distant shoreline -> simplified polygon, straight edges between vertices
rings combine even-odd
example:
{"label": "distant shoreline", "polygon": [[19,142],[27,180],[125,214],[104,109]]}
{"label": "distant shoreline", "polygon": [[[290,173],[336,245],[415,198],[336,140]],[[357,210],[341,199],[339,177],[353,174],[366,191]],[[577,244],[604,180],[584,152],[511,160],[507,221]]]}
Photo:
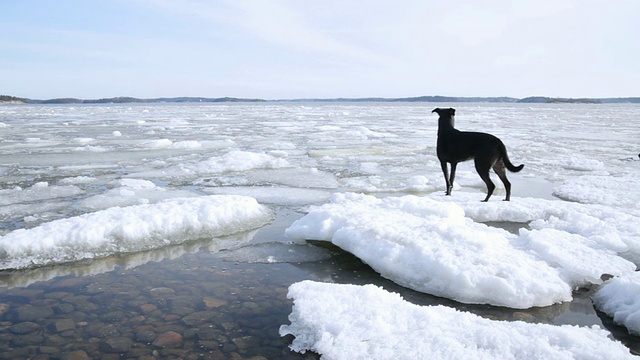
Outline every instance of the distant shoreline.
{"label": "distant shoreline", "polygon": [[459,97],[437,96],[427,96],[396,98],[371,97],[365,98],[311,98],[291,99],[271,100],[227,97],[217,98],[195,97],[181,97],[144,99],[131,97],[119,97],[96,99],[59,98],[43,100],[16,97],[5,95],[0,95],[0,104],[83,104],[138,103],[214,103],[237,102],[440,102],[460,102],[464,103],[475,102],[504,103],[566,103],[589,104],[624,103],[640,103],[640,97],[608,98],[559,98],[538,96],[522,98],[500,97]]}

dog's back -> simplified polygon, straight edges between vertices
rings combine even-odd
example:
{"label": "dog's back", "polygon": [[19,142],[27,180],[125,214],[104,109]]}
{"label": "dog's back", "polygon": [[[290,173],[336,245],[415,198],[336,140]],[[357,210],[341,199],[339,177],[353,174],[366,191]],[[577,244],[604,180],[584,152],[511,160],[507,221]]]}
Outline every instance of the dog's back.
{"label": "dog's back", "polygon": [[440,157],[448,162],[460,162],[473,159],[477,156],[484,156],[495,157],[501,154],[497,151],[502,143],[500,139],[490,134],[477,132],[464,132],[454,129],[444,134],[439,134],[437,144],[437,150]]}

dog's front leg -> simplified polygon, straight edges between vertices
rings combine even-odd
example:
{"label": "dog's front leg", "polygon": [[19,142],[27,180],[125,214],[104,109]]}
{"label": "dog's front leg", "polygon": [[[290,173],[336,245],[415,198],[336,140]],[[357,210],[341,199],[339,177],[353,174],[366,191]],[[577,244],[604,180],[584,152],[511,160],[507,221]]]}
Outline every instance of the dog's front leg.
{"label": "dog's front leg", "polygon": [[[450,183],[449,174],[447,163],[446,161],[441,161],[441,168],[445,179],[445,183],[446,187],[445,195],[451,195],[452,185],[452,183]],[[454,168],[455,169],[453,165],[452,166],[452,172]]]}

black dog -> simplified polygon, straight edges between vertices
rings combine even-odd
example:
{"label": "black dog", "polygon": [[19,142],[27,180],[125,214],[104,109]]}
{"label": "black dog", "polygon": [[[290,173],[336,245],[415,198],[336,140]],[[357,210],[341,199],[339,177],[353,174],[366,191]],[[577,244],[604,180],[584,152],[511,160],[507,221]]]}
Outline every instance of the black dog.
{"label": "black dog", "polygon": [[[505,202],[510,200],[511,185],[506,176],[505,168],[512,172],[519,172],[525,165],[514,166],[509,160],[505,146],[501,140],[491,134],[476,132],[462,132],[454,128],[455,108],[446,109],[435,108],[432,112],[436,112],[439,116],[437,146],[437,156],[440,161],[446,184],[446,195],[451,195],[457,164],[463,161],[474,159],[476,170],[487,186],[487,197],[482,201],[487,202],[496,188],[489,175],[491,167],[495,171],[505,186],[506,192]],[[449,178],[447,163],[451,163],[451,174]]]}

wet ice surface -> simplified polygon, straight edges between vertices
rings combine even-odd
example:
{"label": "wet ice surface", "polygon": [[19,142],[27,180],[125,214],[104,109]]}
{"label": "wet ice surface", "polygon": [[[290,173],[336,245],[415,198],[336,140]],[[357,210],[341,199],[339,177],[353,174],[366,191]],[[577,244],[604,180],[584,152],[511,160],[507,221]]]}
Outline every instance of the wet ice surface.
{"label": "wet ice surface", "polygon": [[[23,271],[2,271],[3,294],[18,300],[0,321],[16,321],[18,303],[39,298],[43,302],[59,283],[73,278],[84,283],[134,280],[148,273],[147,281],[174,283],[184,276],[171,270],[185,258],[202,266],[227,264],[227,271],[199,274],[217,283],[249,281],[239,270],[282,273],[277,292],[259,295],[279,303],[281,315],[268,333],[277,339],[277,329],[291,309],[284,297],[289,284],[307,278],[325,281],[375,283],[402,294],[412,302],[424,304],[441,303],[498,318],[522,317],[537,322],[586,325],[601,324],[586,293],[572,293],[573,302],[520,312],[503,308],[462,304],[407,290],[387,281],[340,249],[284,238],[284,230],[313,206],[328,203],[335,193],[366,193],[382,198],[410,195],[436,197],[445,189],[435,153],[436,117],[429,114],[435,104],[198,104],[66,106],[0,106],[0,237],[62,220],[119,207],[148,206],[167,200],[215,195],[248,195],[277,213],[275,222],[256,231],[214,240],[202,233],[179,233],[180,244],[143,251],[136,247],[118,249],[112,255],[89,251],[82,262],[62,264],[52,259],[50,266]],[[513,184],[512,204],[525,203],[533,213],[513,212],[488,219],[476,203],[483,199],[484,186],[470,163],[460,164],[451,202],[460,202],[473,221],[506,227],[517,233],[523,226],[530,230],[554,229],[607,241],[608,251],[622,252],[620,242],[630,249],[623,257],[638,264],[638,244],[632,241],[638,225],[622,221],[640,216],[639,174],[638,148],[640,108],[636,105],[570,105],[450,104],[457,109],[457,126],[462,130],[491,132],[504,140],[513,163],[525,163],[524,171],[509,176]],[[568,200],[566,207],[585,204],[583,213],[597,219],[600,205],[606,220],[594,228],[560,210],[541,217],[542,200]],[[152,324],[155,335],[164,329],[166,315],[187,316],[168,306]],[[244,356],[253,355],[230,340],[217,342],[226,357],[236,351]],[[208,295],[202,289],[189,309],[200,311]],[[68,316],[56,310],[54,315],[38,320],[43,325]],[[105,312],[109,305],[99,301],[91,313]],[[186,340],[180,349],[197,349],[196,340]],[[76,336],[91,338],[78,326],[68,343]],[[231,321],[241,323],[240,316],[230,310]],[[502,197],[499,181],[493,202]],[[38,289],[39,295],[23,296],[30,289]],[[285,270],[299,263],[294,276]],[[286,351],[286,344],[268,344]],[[175,234],[166,231],[162,236],[174,238]],[[260,281],[245,286],[260,288]],[[7,256],[0,248],[0,262]],[[250,329],[243,324],[238,331]]]}

